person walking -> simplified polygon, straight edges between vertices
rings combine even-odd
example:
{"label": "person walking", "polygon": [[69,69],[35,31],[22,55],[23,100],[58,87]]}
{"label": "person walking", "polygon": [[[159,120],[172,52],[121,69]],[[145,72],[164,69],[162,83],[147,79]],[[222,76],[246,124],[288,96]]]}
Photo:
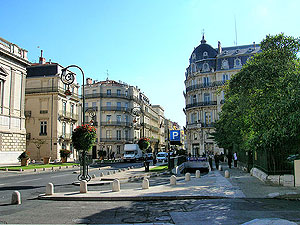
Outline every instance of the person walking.
{"label": "person walking", "polygon": [[214,157],[216,169],[218,170],[219,166],[219,157],[218,153],[215,153]]}
{"label": "person walking", "polygon": [[213,155],[210,153],[209,152],[208,158],[210,169],[213,170],[212,159],[213,159]]}
{"label": "person walking", "polygon": [[228,161],[228,165],[230,169],[231,168],[232,160],[232,155],[230,151],[227,156]]}
{"label": "person walking", "polygon": [[234,167],[237,167],[237,160],[238,160],[237,156],[237,152],[236,151],[233,155],[234,161]]}

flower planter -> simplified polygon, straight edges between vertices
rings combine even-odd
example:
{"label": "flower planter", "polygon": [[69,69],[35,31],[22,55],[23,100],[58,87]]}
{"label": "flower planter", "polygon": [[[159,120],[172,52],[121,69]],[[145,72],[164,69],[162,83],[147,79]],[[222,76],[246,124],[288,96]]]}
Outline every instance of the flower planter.
{"label": "flower planter", "polygon": [[29,160],[28,158],[25,158],[21,159],[21,166],[28,166]]}
{"label": "flower planter", "polygon": [[50,160],[50,157],[44,157],[43,160],[44,165],[45,164],[49,164]]}

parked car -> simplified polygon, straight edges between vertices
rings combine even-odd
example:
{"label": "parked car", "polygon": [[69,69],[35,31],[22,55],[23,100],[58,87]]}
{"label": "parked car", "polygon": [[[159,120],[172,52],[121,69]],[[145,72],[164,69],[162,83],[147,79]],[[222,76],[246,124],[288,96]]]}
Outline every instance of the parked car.
{"label": "parked car", "polygon": [[159,152],[156,157],[158,162],[160,162],[165,161],[165,163],[168,159],[168,153],[166,152]]}

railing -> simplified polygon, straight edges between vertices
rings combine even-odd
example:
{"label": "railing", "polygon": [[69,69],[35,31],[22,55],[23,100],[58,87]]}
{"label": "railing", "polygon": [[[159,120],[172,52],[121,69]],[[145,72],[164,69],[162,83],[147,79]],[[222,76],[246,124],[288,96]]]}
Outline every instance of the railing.
{"label": "railing", "polygon": [[85,112],[92,111],[98,111],[98,107],[97,106],[93,106],[91,107],[85,107]]}
{"label": "railing", "polygon": [[119,111],[130,112],[131,110],[130,108],[126,107],[110,106],[103,106],[102,108],[101,106],[101,111]]}
{"label": "railing", "polygon": [[215,82],[202,83],[194,85],[192,85],[186,88],[186,92],[187,92],[198,89],[213,87],[221,86],[225,84],[227,82],[225,81],[213,81]]}
{"label": "railing", "polygon": [[[47,93],[56,92],[65,93],[66,90],[63,88],[57,86],[53,86],[51,87],[35,88],[25,88],[25,94],[43,93]],[[78,94],[72,93],[72,97],[79,98],[80,96]]]}
{"label": "railing", "polygon": [[217,101],[206,101],[202,102],[195,102],[197,103],[188,104],[186,105],[186,109],[193,108],[193,107],[208,106],[213,105],[217,105]]}
{"label": "railing", "polygon": [[106,122],[101,122],[101,126],[119,126],[132,127],[133,125],[134,124],[129,122],[113,121],[108,121]]}
{"label": "railing", "polygon": [[133,142],[134,139],[132,138],[119,138],[116,137],[112,138],[100,138],[100,142],[121,142],[119,143],[126,142]]}
{"label": "railing", "polygon": [[48,112],[48,110],[40,110],[40,114],[47,114]]}
{"label": "railing", "polygon": [[61,109],[58,113],[58,117],[60,118],[71,119],[77,121],[79,118],[78,114],[75,114],[70,112],[66,112],[62,110]]}
{"label": "railing", "polygon": [[198,122],[194,123],[191,123],[186,125],[187,129],[199,128],[214,127],[214,123],[209,123]]}
{"label": "railing", "polygon": [[132,100],[133,98],[133,96],[131,95],[120,94],[114,93],[109,94],[105,93],[96,93],[92,94],[86,94],[85,97],[86,99],[95,98],[122,98]]}

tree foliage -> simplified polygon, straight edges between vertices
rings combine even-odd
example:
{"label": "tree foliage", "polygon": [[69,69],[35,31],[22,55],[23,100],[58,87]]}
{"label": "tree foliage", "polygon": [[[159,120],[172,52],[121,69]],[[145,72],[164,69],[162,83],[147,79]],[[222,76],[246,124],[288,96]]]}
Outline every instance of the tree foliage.
{"label": "tree foliage", "polygon": [[240,72],[234,75],[225,87],[225,102],[222,108],[219,119],[216,123],[216,130],[213,135],[218,146],[232,151],[235,145],[240,149],[245,151],[260,150],[264,149],[269,152],[274,151],[288,151],[299,149],[300,145],[300,65],[297,57],[300,47],[299,39],[280,34],[273,36],[267,36],[261,43],[261,48],[262,52],[256,54],[244,65]]}

